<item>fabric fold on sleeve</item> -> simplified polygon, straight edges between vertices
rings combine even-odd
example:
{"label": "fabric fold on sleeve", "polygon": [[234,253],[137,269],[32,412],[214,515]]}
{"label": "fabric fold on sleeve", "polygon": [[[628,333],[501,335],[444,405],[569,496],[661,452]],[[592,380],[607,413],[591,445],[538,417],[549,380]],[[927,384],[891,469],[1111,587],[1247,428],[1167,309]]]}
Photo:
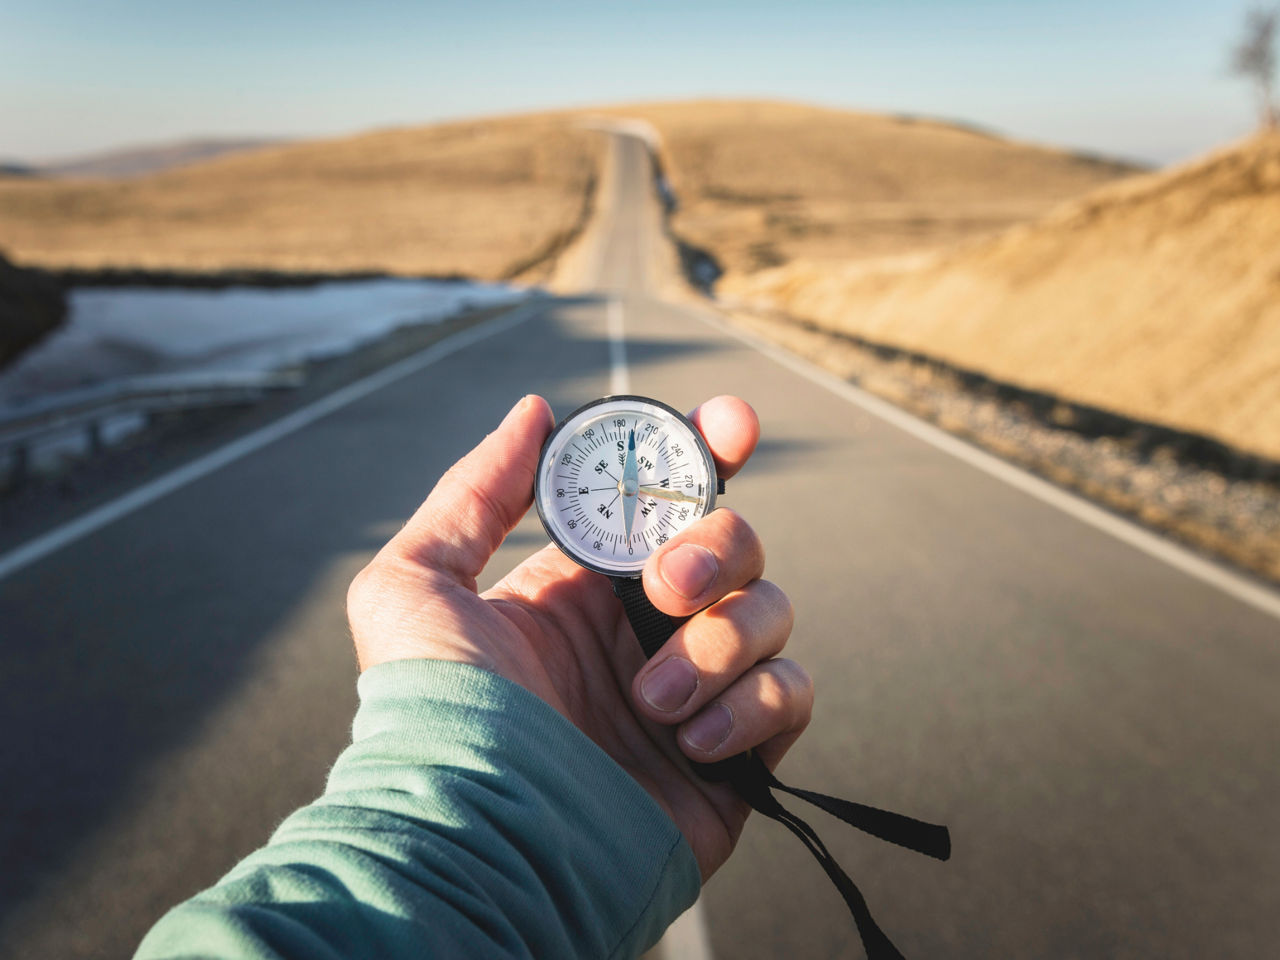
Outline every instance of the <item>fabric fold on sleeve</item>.
{"label": "fabric fold on sleeve", "polygon": [[373,667],[361,676],[352,743],[332,769],[324,796],[287,818],[266,846],[241,862],[216,886],[169,912],[143,941],[138,957],[216,956],[397,957],[632,957],[644,952],[699,894],[699,871],[691,850],[670,818],[624,770],[554,709],[520,686],[479,668],[445,661],[404,660]]}

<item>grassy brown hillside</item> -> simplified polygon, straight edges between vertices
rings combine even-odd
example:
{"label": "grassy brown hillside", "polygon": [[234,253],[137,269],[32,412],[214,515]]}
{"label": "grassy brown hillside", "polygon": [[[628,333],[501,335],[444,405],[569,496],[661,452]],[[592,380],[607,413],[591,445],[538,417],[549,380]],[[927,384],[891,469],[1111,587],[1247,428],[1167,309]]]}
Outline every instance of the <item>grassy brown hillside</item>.
{"label": "grassy brown hillside", "polygon": [[645,119],[661,133],[664,159],[682,203],[672,225],[682,238],[714,253],[732,278],[796,259],[838,261],[931,249],[999,230],[1042,215],[1058,203],[1130,172],[1132,167],[1014,142],[955,124],[766,101],[701,101],[624,107],[600,112]]}
{"label": "grassy brown hillside", "polygon": [[1045,391],[1144,420],[1204,434],[1270,458],[1280,458],[1280,133],[1259,137],[1186,166],[1112,185],[1032,225],[1014,228],[996,239],[970,244],[914,266],[799,262],[725,285],[728,296],[769,303],[833,329],[937,357],[1003,381]]}
{"label": "grassy brown hillside", "polygon": [[[546,261],[576,226],[601,152],[601,138],[583,127],[584,112],[569,111],[389,131],[260,149],[128,180],[0,178],[0,247],[19,263],[58,267],[131,267],[192,270],[380,271],[467,275],[491,279],[527,273],[529,265]],[[591,111],[646,119],[661,131],[665,164],[681,195],[675,226],[684,239],[714,252],[734,275],[796,259],[838,260],[937,247],[1035,217],[1054,204],[1125,172],[1126,168],[1008,141],[958,126],[782,103],[745,101],[699,101]]]}
{"label": "grassy brown hillside", "polygon": [[541,275],[538,270],[580,223],[598,163],[599,138],[559,116],[522,116],[390,131],[261,149],[129,180],[66,180],[0,179],[0,248],[21,264],[55,267],[133,267],[188,270],[381,271],[410,274],[461,274],[488,279]]}

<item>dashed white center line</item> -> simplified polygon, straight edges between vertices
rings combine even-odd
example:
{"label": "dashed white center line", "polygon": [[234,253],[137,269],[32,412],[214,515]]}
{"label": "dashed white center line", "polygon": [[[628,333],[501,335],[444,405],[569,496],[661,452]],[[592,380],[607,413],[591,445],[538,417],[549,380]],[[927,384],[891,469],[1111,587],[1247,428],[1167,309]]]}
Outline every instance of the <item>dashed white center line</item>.
{"label": "dashed white center line", "polygon": [[621,302],[616,296],[609,300],[607,311],[607,326],[609,342],[610,372],[609,395],[622,395],[630,393],[630,381],[626,358],[624,322],[624,314]]}

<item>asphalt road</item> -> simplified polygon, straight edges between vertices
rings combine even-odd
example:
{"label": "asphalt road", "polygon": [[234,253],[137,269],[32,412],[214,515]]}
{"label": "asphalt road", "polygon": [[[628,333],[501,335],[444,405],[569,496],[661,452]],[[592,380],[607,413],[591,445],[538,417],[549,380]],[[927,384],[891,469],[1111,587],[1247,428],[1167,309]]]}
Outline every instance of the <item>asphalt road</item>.
{"label": "asphalt road", "polygon": [[[614,172],[586,269],[597,293],[551,300],[530,315],[204,476],[0,580],[0,723],[8,735],[0,757],[0,957],[123,957],[166,907],[214,880],[316,792],[349,732],[355,674],[342,611],[347,582],[446,469],[528,391],[544,394],[560,414],[610,390],[609,299],[621,304],[630,388],[687,409],[717,393],[740,393],[760,411],[765,440],[723,499],[755,524],[769,550],[768,575],[791,594],[798,614],[791,650],[818,683],[815,723],[784,765],[784,780],[951,825],[955,856],[945,865],[878,843],[816,813],[812,819],[907,957],[1263,957],[1280,950],[1280,621],[906,433],[705,321],[700,310],[657,299],[666,263],[642,146],[618,139]],[[843,905],[811,859],[780,826],[754,819],[734,859],[709,883],[701,902],[718,958],[861,957]],[[485,575],[489,583],[545,540],[534,517],[512,533]]]}

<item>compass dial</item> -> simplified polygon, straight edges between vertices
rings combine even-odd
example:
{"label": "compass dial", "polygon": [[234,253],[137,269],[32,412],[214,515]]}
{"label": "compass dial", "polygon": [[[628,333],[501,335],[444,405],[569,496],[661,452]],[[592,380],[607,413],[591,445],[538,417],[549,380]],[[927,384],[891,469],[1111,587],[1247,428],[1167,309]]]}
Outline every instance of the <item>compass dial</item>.
{"label": "compass dial", "polygon": [[697,429],[677,411],[655,400],[636,396],[612,396],[588,404],[563,419],[545,443],[538,466],[534,500],[543,524],[552,540],[573,559],[592,570],[613,576],[636,577],[651,552],[714,508],[717,481],[712,456]]}

